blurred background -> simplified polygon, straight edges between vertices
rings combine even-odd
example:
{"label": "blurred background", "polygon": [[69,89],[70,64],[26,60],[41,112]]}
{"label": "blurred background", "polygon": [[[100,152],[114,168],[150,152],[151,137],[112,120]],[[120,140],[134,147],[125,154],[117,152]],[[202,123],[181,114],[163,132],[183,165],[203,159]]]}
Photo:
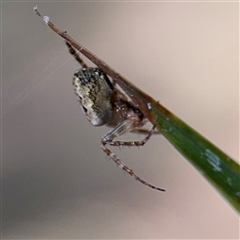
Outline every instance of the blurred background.
{"label": "blurred background", "polygon": [[[142,89],[236,160],[238,160],[239,134],[238,96],[239,92],[238,66],[239,60],[239,3],[153,2],[91,2],[66,3],[28,2],[2,2],[2,159],[2,238],[7,239],[131,239],[233,239],[239,238],[239,220],[237,214],[208,182],[161,136],[153,136],[143,148],[134,148],[112,149],[123,161],[144,179],[167,190],[165,193],[155,191],[139,183],[119,169],[113,162],[108,160],[99,145],[100,138],[110,130],[105,127],[93,127],[87,120],[81,110],[72,87],[72,75],[79,67],[78,63],[70,56],[61,38],[51,31],[33,11],[33,7],[37,4],[40,12],[49,16],[54,23],[84,45],[132,82]],[[126,135],[125,140],[140,139],[144,136]]]}

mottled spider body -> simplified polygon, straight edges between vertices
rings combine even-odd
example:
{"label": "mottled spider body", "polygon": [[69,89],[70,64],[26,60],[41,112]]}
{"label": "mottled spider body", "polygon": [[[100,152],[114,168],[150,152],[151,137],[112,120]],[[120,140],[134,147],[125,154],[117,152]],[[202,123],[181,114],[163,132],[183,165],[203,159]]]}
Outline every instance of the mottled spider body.
{"label": "mottled spider body", "polygon": [[141,111],[137,108],[130,102],[127,99],[118,89],[114,88],[112,83],[107,76],[101,69],[97,68],[93,68],[89,67],[80,69],[74,73],[73,78],[73,83],[75,90],[75,92],[78,98],[83,111],[89,121],[92,125],[97,126],[107,125],[112,127],[116,127],[120,122],[121,128],[119,126],[114,135],[112,132],[112,136],[104,139],[109,141],[111,139],[131,130],[142,126],[146,121],[143,120],[144,116]]}
{"label": "mottled spider body", "polygon": [[95,126],[100,126],[104,125],[110,121],[113,117],[113,107],[111,102],[112,96],[113,98],[114,89],[112,84],[108,78],[105,73],[98,68],[82,68],[74,73],[73,79],[73,83],[75,90],[76,95],[79,97],[80,104],[82,107],[84,113],[87,117],[90,122]]}

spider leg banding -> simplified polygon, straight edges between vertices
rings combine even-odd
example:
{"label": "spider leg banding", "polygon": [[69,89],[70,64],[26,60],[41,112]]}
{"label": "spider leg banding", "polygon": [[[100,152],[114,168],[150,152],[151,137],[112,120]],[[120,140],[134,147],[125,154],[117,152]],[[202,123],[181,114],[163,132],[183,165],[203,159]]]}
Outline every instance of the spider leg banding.
{"label": "spider leg banding", "polygon": [[157,187],[149,183],[141,178],[133,172],[133,170],[126,166],[111,150],[107,148],[105,143],[101,143],[101,146],[103,150],[110,158],[112,160],[116,163],[119,167],[130,175],[134,177],[136,180],[149,187],[153,189],[161,191],[165,191],[164,189]]}
{"label": "spider leg banding", "polygon": [[[104,144],[108,144],[112,146],[137,146],[137,147],[145,145],[145,143],[149,140],[153,133],[155,128],[156,128],[156,124],[155,123],[150,131],[149,130],[146,136],[143,140],[133,141],[119,141],[113,140],[116,136],[117,135],[116,133],[120,127],[118,126],[115,128],[110,132],[105,135],[101,140],[102,143]],[[121,123],[124,124],[125,122]]]}

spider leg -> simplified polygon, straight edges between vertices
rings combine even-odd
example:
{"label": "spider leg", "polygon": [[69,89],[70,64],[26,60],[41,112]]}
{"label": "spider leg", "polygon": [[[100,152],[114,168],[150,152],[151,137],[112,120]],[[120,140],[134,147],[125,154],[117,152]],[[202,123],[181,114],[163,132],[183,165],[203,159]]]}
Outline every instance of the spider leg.
{"label": "spider leg", "polygon": [[80,56],[77,52],[69,42],[65,41],[65,43],[68,48],[69,52],[82,67],[83,68],[88,68],[87,64],[82,60]]}
{"label": "spider leg", "polygon": [[138,146],[136,147],[142,146],[148,141],[154,132],[155,128],[156,128],[156,124],[154,124],[152,128],[148,133],[144,139],[139,141],[120,141],[112,140],[115,138],[125,133],[134,130],[132,129],[133,127],[132,122],[129,120],[125,120],[116,127],[110,132],[105,135],[102,139],[102,143],[108,144],[112,146]]}
{"label": "spider leg", "polygon": [[133,170],[126,166],[111,150],[106,147],[107,142],[101,142],[101,147],[106,154],[110,157],[110,159],[114,161],[119,167],[130,175],[134,177],[136,180],[149,187],[153,189],[161,191],[165,191],[164,189],[160,188],[149,183],[141,178],[133,172]]}
{"label": "spider leg", "polygon": [[[80,56],[78,52],[76,50],[69,42],[65,41],[65,43],[68,48],[69,52],[82,67],[83,68],[88,68],[88,66]],[[115,88],[116,84],[116,82],[112,80],[113,88]]]}
{"label": "spider leg", "polygon": [[[134,129],[130,132],[132,133],[137,134],[148,134],[150,130],[148,129],[143,129],[139,128],[141,129]],[[162,133],[157,130],[154,130],[152,133],[152,135],[158,135]]]}
{"label": "spider leg", "polygon": [[103,150],[110,158],[112,160],[123,170],[133,177],[138,181],[147,186],[153,189],[161,191],[166,191],[163,189],[155,186],[151,184],[144,180],[134,173],[134,171],[127,166],[106,146],[108,144],[112,146],[143,146],[150,138],[153,133],[156,126],[156,124],[154,124],[152,128],[148,133],[146,137],[141,141],[133,141],[129,142],[125,141],[114,141],[113,139],[127,132],[132,130],[134,128],[133,123],[129,120],[127,119],[121,123],[115,128],[110,132],[105,135],[101,140],[101,147]]}

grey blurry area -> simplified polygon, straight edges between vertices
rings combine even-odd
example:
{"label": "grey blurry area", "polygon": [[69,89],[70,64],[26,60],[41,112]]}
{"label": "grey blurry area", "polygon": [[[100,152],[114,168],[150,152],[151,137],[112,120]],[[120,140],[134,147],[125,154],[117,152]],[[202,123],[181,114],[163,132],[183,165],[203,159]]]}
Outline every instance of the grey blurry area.
{"label": "grey blurry area", "polygon": [[[182,156],[162,136],[155,136],[142,148],[113,149],[125,163],[146,180],[166,189],[166,193],[157,192],[144,186],[125,174],[110,161],[106,157],[99,147],[99,139],[110,129],[91,126],[82,113],[72,89],[72,74],[79,66],[68,53],[62,39],[48,29],[32,9],[36,3],[2,2],[2,170],[2,238],[7,239],[44,239],[123,238],[179,238],[186,239],[221,238],[232,239],[238,237],[238,217],[220,196]],[[134,83],[151,95],[234,158],[238,160],[238,42],[238,21],[239,11],[237,3],[81,3],[49,3],[39,2],[38,7],[43,14],[50,16],[52,21],[99,56]],[[127,139],[138,139],[142,136],[126,135]]]}

